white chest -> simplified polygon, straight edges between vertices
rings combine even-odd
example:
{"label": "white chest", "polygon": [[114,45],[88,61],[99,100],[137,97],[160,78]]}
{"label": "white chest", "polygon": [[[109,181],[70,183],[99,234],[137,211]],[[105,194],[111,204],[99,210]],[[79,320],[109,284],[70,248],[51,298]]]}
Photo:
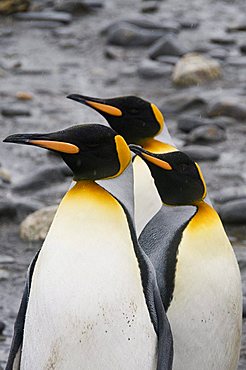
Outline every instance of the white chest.
{"label": "white chest", "polygon": [[145,302],[137,260],[135,256],[127,222],[121,207],[107,194],[101,190],[94,196],[99,187],[95,186],[93,193],[80,192],[81,200],[76,194],[64,201],[61,205],[39,256],[33,277],[30,299],[27,312],[21,368],[26,370],[35,369],[123,369],[127,367],[133,369],[154,369],[156,365],[156,337]]}

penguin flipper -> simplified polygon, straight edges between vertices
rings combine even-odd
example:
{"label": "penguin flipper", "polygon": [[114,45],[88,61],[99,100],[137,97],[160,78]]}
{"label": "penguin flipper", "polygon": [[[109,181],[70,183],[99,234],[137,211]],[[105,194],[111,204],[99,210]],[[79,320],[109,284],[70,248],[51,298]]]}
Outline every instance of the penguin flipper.
{"label": "penguin flipper", "polygon": [[181,241],[183,232],[190,221],[193,218],[197,211],[197,207],[193,206],[167,206],[163,205],[159,211],[148,223],[143,230],[139,237],[139,244],[149,258],[155,270],[158,285],[165,310],[167,311],[171,301],[173,293],[177,259],[179,245]]}
{"label": "penguin flipper", "polygon": [[14,332],[13,336],[10,350],[5,370],[19,370],[20,368],[21,354],[23,338],[25,319],[26,312],[27,308],[31,285],[31,282],[34,269],[39,253],[38,251],[28,268],[25,286],[21,301],[21,302],[14,326]]}

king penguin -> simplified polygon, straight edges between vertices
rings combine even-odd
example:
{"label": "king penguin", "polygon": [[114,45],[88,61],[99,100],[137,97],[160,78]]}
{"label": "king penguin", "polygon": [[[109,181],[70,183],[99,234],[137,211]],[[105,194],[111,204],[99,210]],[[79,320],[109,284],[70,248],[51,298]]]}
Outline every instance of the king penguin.
{"label": "king penguin", "polygon": [[163,301],[172,330],[174,343],[174,355],[173,370],[237,370],[240,349],[242,314],[242,302],[240,273],[233,250],[217,213],[204,199],[206,195],[206,185],[198,164],[193,161],[185,154],[179,151],[163,154],[155,154],[135,145],[130,145],[131,149],[145,161],[150,170],[163,203],[162,208],[145,227],[140,236],[139,243],[151,260],[157,272],[157,278]]}
{"label": "king penguin", "polygon": [[[121,135],[122,135],[128,144],[138,144],[142,146],[146,149],[155,153],[172,152],[177,150],[169,133],[162,114],[158,107],[154,104],[139,97],[135,96],[125,96],[108,99],[102,99],[75,94],[71,94],[67,98],[74,100],[94,109],[104,117],[112,128]],[[135,219],[137,235],[139,236],[144,227],[161,207],[161,201],[147,166],[140,157],[135,157],[133,162],[134,172]]]}
{"label": "king penguin", "polygon": [[172,368],[172,337],[158,287],[155,271],[149,259],[138,244],[133,221],[133,191],[131,157],[130,151],[124,139],[110,128],[97,124],[86,124],[47,134],[15,134],[6,138],[4,142],[32,145],[51,150],[59,154],[73,172],[75,184],[64,197],[60,204],[43,246],[30,265],[27,281],[15,326],[13,339],[6,370],[18,369],[101,370],[130,369],[163,370]]}

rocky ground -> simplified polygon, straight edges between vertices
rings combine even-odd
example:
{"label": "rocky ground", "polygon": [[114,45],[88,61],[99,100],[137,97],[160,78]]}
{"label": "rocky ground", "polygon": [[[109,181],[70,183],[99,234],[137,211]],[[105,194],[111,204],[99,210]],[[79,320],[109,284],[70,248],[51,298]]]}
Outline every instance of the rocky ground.
{"label": "rocky ground", "polygon": [[[110,97],[128,94],[141,96],[156,103],[163,112],[168,126],[178,145],[200,163],[205,175],[210,195],[224,222],[237,256],[242,274],[244,293],[246,297],[246,163],[245,159],[246,115],[246,37],[246,5],[244,0],[226,1],[181,0],[151,1],[112,0],[64,1],[41,0],[33,1],[27,13],[0,17],[0,140],[12,133],[58,130],[80,122],[103,122],[102,118],[91,110],[64,98],[69,92],[101,97]],[[20,238],[19,225],[27,215],[46,206],[53,206],[58,203],[70,183],[69,171],[53,156],[43,151],[30,147],[1,144],[0,183],[0,235],[0,368],[5,364],[14,322],[24,282],[26,269],[34,253],[41,245],[41,241],[30,241],[37,235],[44,237],[39,229],[40,219],[49,224],[47,220],[54,213],[52,208],[22,226],[21,235],[25,241]],[[245,321],[239,370],[246,369],[246,323]]]}

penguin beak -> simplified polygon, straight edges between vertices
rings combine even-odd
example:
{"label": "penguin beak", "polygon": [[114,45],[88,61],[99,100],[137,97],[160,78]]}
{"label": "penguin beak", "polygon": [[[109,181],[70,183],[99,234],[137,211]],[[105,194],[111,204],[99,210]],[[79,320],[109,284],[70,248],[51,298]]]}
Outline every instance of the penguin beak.
{"label": "penguin beak", "polygon": [[152,153],[145,150],[140,146],[130,144],[129,147],[131,151],[132,151],[138,155],[146,161],[152,163],[157,166],[166,170],[171,170],[173,169],[169,163],[157,157],[155,153]]}
{"label": "penguin beak", "polygon": [[68,99],[74,100],[80,103],[88,106],[94,109],[103,115],[106,113],[107,115],[114,116],[122,116],[122,111],[118,108],[112,105],[108,104],[106,99],[100,99],[77,94],[72,94],[67,96]]}
{"label": "penguin beak", "polygon": [[2,141],[4,142],[21,144],[32,145],[40,147],[61,153],[74,154],[78,153],[81,150],[76,145],[69,143],[57,140],[56,137],[54,140],[54,134],[15,134],[9,136]]}

